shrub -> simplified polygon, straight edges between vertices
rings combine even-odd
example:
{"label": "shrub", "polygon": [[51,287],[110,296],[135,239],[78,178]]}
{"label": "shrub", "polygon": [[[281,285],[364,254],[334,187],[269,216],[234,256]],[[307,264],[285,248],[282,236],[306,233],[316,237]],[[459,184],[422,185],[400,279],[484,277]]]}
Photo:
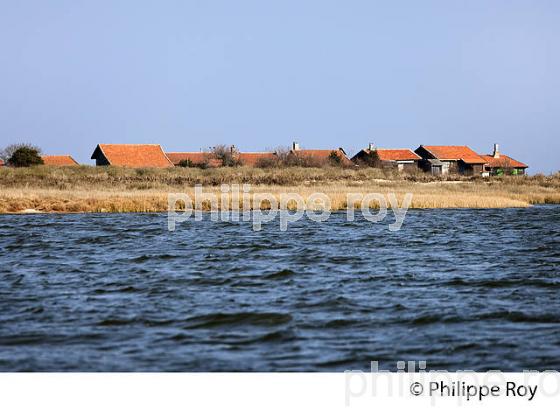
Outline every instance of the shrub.
{"label": "shrub", "polygon": [[238,150],[233,146],[218,145],[212,149],[212,153],[216,159],[221,160],[222,166],[231,167],[238,166],[242,165],[239,159],[238,154]]}
{"label": "shrub", "polygon": [[287,161],[290,156],[291,151],[288,147],[280,146],[273,150],[275,152],[277,160],[280,166],[281,165],[286,165]]}
{"label": "shrub", "polygon": [[328,157],[328,161],[330,165],[336,166],[340,166],[342,163],[342,158],[338,155],[336,151],[331,151]]}
{"label": "shrub", "polygon": [[376,157],[373,152],[368,152],[359,160],[359,164],[360,166],[364,166],[375,167],[377,164]]}
{"label": "shrub", "polygon": [[178,167],[189,168],[194,168],[205,169],[210,168],[210,156],[208,155],[209,156],[205,156],[202,162],[195,162],[189,159],[185,159],[180,161],[177,165]]}
{"label": "shrub", "polygon": [[27,144],[18,144],[16,145],[12,145],[4,149],[2,156],[6,157],[6,161],[7,165],[15,167],[27,167],[44,164],[43,160],[40,155],[41,150],[37,147]]}
{"label": "shrub", "polygon": [[193,162],[189,159],[183,159],[185,160],[181,160],[177,165],[180,167],[194,167],[194,166]]}
{"label": "shrub", "polygon": [[274,157],[275,158],[259,158],[255,164],[256,168],[273,168],[278,167],[280,166],[280,162],[278,158]]}
{"label": "shrub", "polygon": [[291,167],[316,168],[321,168],[326,165],[327,165],[325,160],[320,158],[315,157],[310,155],[304,155],[300,153],[297,154],[291,153],[285,158],[284,165]]}

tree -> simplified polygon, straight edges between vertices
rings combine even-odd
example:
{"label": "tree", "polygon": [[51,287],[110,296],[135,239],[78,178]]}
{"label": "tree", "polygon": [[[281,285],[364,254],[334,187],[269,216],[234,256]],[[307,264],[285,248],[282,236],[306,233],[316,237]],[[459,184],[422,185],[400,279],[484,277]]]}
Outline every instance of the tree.
{"label": "tree", "polygon": [[0,149],[0,159],[5,160],[3,161],[7,162],[17,149],[21,148],[22,147],[32,147],[32,145],[30,144],[20,143],[18,144],[13,144],[6,147],[2,149]]}
{"label": "tree", "polygon": [[0,158],[4,160],[7,165],[15,167],[27,167],[36,165],[40,165],[44,163],[40,155],[41,151],[39,147],[34,146],[30,144],[13,144],[3,149],[0,153]]}
{"label": "tree", "polygon": [[218,145],[212,149],[212,153],[216,158],[222,162],[222,166],[231,167],[242,165],[239,159],[239,153],[237,149],[233,145],[229,147],[224,145]]}

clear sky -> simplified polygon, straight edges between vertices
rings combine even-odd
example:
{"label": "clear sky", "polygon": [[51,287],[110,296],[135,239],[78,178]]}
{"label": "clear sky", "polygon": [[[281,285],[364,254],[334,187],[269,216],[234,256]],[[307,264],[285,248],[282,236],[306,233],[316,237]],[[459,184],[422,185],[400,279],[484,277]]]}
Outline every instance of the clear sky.
{"label": "clear sky", "polygon": [[445,144],[468,145],[480,153],[490,152],[494,142],[500,143],[502,152],[529,164],[531,173],[560,170],[560,1],[525,0],[412,1],[210,1],[78,1],[0,1],[0,146],[23,141],[39,145],[46,154],[72,154],[79,162],[93,164],[89,158],[97,143],[161,143],[165,150],[194,150],[218,144],[234,144],[242,150],[261,150],[288,145],[295,139],[306,148],[332,148],[340,146],[352,153],[372,142],[382,148]]}

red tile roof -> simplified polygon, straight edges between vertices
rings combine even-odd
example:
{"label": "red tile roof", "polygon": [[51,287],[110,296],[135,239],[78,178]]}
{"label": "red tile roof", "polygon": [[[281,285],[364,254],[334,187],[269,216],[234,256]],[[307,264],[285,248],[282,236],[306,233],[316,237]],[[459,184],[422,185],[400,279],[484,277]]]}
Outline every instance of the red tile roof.
{"label": "red tile roof", "polygon": [[427,150],[432,154],[438,159],[443,160],[461,160],[466,163],[473,164],[482,164],[487,161],[467,146],[427,146],[423,145],[422,147]]}
{"label": "red tile roof", "polygon": [[[404,161],[419,160],[422,158],[409,149],[377,149],[376,151],[378,156],[380,160],[385,161]],[[367,152],[370,150],[364,150]]]}
{"label": "red tile roof", "polygon": [[167,152],[166,155],[172,163],[176,166],[182,161],[191,161],[193,165],[201,165],[205,163],[211,167],[217,167],[221,166],[221,162],[219,159],[215,158],[214,154],[206,152]]}
{"label": "red tile roof", "polygon": [[317,160],[326,161],[329,157],[333,151],[334,151],[339,158],[341,158],[342,162],[346,164],[353,164],[350,160],[346,155],[345,151],[341,148],[336,149],[316,150],[305,149],[291,150],[290,152],[294,154],[299,156],[312,158]]}
{"label": "red tile roof", "polygon": [[211,154],[203,152],[166,152],[165,154],[168,158],[174,165],[178,165],[182,161],[188,160],[194,163],[199,164],[203,163],[207,159],[209,159]]}
{"label": "red tile roof", "polygon": [[[199,165],[206,162],[210,167],[218,167],[222,165],[221,161],[215,157],[214,153],[200,152],[167,152],[166,154],[173,164],[177,165],[184,160],[190,160],[195,165]],[[243,165],[252,166],[256,166],[261,159],[272,159],[276,158],[276,154],[272,152],[241,152],[236,154],[236,158],[240,160]]]}
{"label": "red tile roof", "polygon": [[73,166],[80,165],[69,155],[44,155],[40,157],[43,159],[44,165],[55,166]]}
{"label": "red tile roof", "polygon": [[273,160],[277,158],[276,154],[272,152],[238,152],[238,158],[243,165],[250,166],[254,166],[258,165],[259,161],[264,160]]}
{"label": "red tile roof", "polygon": [[145,167],[162,168],[172,167],[173,163],[167,158],[159,144],[99,144],[93,154],[91,159],[96,159],[100,152],[107,159],[110,165],[117,166],[137,168]]}
{"label": "red tile roof", "polygon": [[4,166],[4,161],[0,159],[0,167]]}
{"label": "red tile roof", "polygon": [[516,160],[515,160],[508,156],[501,153],[498,158],[494,158],[493,155],[481,155],[481,157],[485,159],[487,166],[494,168],[527,168],[529,167],[525,164]]}

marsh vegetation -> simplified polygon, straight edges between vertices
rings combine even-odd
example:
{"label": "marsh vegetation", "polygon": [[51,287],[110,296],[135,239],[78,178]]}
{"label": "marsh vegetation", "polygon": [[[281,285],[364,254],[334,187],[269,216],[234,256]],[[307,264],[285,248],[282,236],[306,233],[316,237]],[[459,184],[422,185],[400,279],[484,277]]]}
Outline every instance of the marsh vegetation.
{"label": "marsh vegetation", "polygon": [[373,168],[350,168],[332,167],[312,168],[294,167],[272,168],[234,167],[206,169],[176,167],[168,169],[135,169],[111,167],[59,167],[38,166],[27,168],[0,167],[0,213],[10,213],[34,210],[44,212],[154,212],[167,210],[167,194],[174,192],[193,193],[195,184],[201,184],[206,192],[219,193],[221,184],[251,184],[251,192],[265,192],[278,195],[284,192],[296,192],[306,197],[315,192],[322,192],[329,196],[333,210],[346,209],[346,193],[394,193],[401,199],[407,191],[413,193],[412,208],[480,208],[525,207],[534,204],[560,203],[560,174],[527,176],[507,176],[487,178],[465,177],[454,175],[438,177],[422,173],[400,174]]}

